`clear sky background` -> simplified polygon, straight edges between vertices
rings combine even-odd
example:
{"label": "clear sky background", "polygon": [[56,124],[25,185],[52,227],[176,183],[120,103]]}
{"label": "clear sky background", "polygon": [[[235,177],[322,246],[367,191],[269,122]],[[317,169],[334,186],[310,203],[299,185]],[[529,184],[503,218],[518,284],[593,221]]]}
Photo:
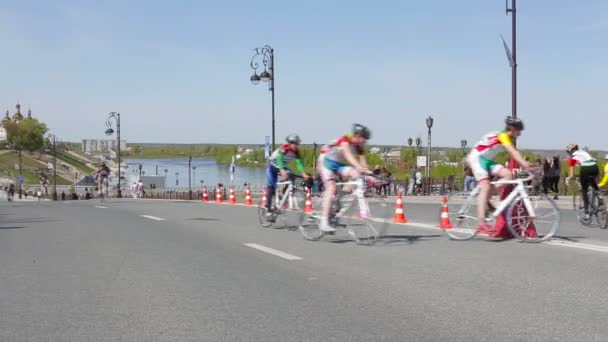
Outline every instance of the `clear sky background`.
{"label": "clear sky background", "polygon": [[[347,1],[185,1],[134,1],[0,0],[0,109],[13,111],[16,100],[48,124],[53,132],[64,139],[102,138],[108,111],[121,111],[123,137],[131,142],[234,143],[263,143],[264,135],[270,135],[270,93],[265,85],[254,86],[249,83],[252,48],[270,43],[276,51],[276,91],[277,141],[281,141],[287,132],[298,132],[306,142],[324,143],[348,131],[354,121],[372,127],[374,144],[405,144],[406,138],[421,135],[426,144],[425,116],[434,116],[433,145],[457,146],[463,137],[473,143],[488,131],[501,129],[503,117],[510,112],[510,72],[499,34],[510,42],[510,17],[505,16],[505,0]],[[608,111],[604,102],[608,92],[608,1],[519,0],[518,9],[519,114],[528,126],[521,141],[525,147],[560,148],[573,141],[597,149],[608,149]]]}

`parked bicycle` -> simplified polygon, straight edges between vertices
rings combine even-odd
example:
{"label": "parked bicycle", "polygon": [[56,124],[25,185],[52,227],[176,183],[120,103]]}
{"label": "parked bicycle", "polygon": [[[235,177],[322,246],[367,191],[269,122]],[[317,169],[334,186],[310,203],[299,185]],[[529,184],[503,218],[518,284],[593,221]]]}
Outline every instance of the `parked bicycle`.
{"label": "parked bicycle", "polygon": [[[589,204],[588,215],[585,215],[584,205],[582,199],[582,194],[578,191],[573,197],[573,208],[580,223],[585,226],[590,226],[593,222],[595,220],[600,228],[604,229],[608,228],[608,212],[603,197],[600,192],[592,188],[589,188],[588,192]],[[579,189],[581,187],[579,182]]]}
{"label": "parked bicycle", "polygon": [[311,241],[317,241],[327,235],[336,235],[339,230],[345,231],[352,240],[361,245],[371,245],[377,242],[385,232],[388,226],[386,218],[390,208],[387,201],[379,196],[370,194],[366,198],[365,191],[368,185],[374,184],[375,179],[369,176],[350,181],[336,182],[337,192],[332,204],[329,220],[331,225],[336,228],[336,233],[325,233],[319,229],[320,213],[316,212],[302,214],[299,228],[304,238]]}
{"label": "parked bicycle", "polygon": [[[495,228],[497,218],[506,211],[506,226],[510,233],[518,240],[522,242],[537,242],[546,241],[556,234],[560,226],[561,214],[555,202],[545,194],[539,194],[533,197],[528,196],[528,189],[532,186],[527,184],[539,175],[535,173],[528,173],[522,172],[518,178],[511,180],[502,180],[491,182],[492,185],[513,185],[514,187],[510,194],[493,208],[487,211],[486,220],[491,226]],[[469,193],[454,194],[449,196],[449,217],[454,228],[444,230],[452,240],[468,240],[478,235],[477,199],[480,189],[479,184]]]}

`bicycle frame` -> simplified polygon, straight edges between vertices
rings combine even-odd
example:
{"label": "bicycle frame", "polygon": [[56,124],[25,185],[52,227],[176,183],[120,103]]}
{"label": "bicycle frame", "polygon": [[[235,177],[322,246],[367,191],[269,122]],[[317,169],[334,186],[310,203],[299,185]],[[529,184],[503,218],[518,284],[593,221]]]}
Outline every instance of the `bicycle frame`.
{"label": "bicycle frame", "polygon": [[[508,184],[516,186],[505,199],[500,202],[498,206],[491,215],[494,220],[513,202],[519,197],[521,197],[530,217],[535,218],[536,216],[535,211],[526,190],[526,186],[524,183],[529,179],[517,179],[513,180],[501,180],[489,183],[492,185]],[[470,192],[469,201],[470,201],[478,195],[481,190],[480,186],[478,185]],[[460,209],[459,214],[463,215],[466,205]]]}
{"label": "bicycle frame", "polygon": [[[367,203],[364,196],[365,190],[364,181],[364,177],[357,178],[359,179],[343,182],[336,182],[336,186],[345,186],[351,185],[355,186],[354,193],[358,201],[359,207],[360,212],[359,213],[361,218],[369,218],[370,211]],[[339,213],[335,213],[338,217],[345,213],[350,207],[351,205],[341,208]]]}
{"label": "bicycle frame", "polygon": [[[275,204],[277,209],[282,208],[286,201],[289,201],[288,205],[289,209],[295,210],[299,210],[298,205],[293,199],[293,190],[294,186],[292,181],[288,180],[289,181],[277,182],[277,186],[275,192]],[[278,187],[287,185],[287,189],[281,189]]]}

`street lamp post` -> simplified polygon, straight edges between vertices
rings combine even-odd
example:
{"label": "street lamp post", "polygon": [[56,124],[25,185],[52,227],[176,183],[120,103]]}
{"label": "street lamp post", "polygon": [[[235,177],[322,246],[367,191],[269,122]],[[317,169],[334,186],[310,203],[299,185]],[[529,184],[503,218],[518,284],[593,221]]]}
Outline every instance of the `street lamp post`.
{"label": "street lamp post", "polygon": [[316,155],[317,147],[318,147],[316,142],[313,142],[313,157],[312,174],[313,180],[315,179],[316,163]]}
{"label": "street lamp post", "polygon": [[193,183],[196,188],[196,172],[197,166],[195,165],[192,166],[193,174]]}
{"label": "street lamp post", "polygon": [[422,141],[420,137],[417,137],[415,143],[416,141],[416,145],[418,149],[418,153],[417,153],[416,157],[420,155],[421,153],[421,145]]}
{"label": "street lamp post", "polygon": [[168,169],[164,169],[165,177],[165,188],[167,188],[168,182],[167,184]]}
{"label": "street lamp post", "polygon": [[427,171],[427,178],[429,178],[431,174],[430,170],[431,168],[431,129],[433,125],[434,119],[429,115],[426,120],[426,124],[428,129],[428,142]]}
{"label": "street lamp post", "polygon": [[188,163],[188,177],[189,185],[188,183],[189,195],[189,200],[192,200],[191,194],[192,196],[191,183],[191,168],[192,158],[193,157],[189,156]]}
{"label": "street lamp post", "polygon": [[138,167],[139,171],[139,181],[143,180],[142,179],[142,169],[143,165],[141,164],[140,163]]}
{"label": "street lamp post", "polygon": [[179,172],[178,170],[175,174],[176,178],[176,186],[180,185],[179,184]]}
{"label": "street lamp post", "polygon": [[106,123],[107,129],[105,133],[109,136],[113,134],[114,132],[111,119],[114,119],[116,121],[117,145],[118,171],[118,189],[117,194],[118,198],[122,198],[121,183],[121,159],[120,136],[120,113],[116,112],[111,112],[108,116]]}
{"label": "street lamp post", "polygon": [[463,156],[462,163],[462,169],[463,179],[464,177],[464,171],[465,167],[466,155],[467,140],[466,139],[462,139],[461,142],[461,147]]}
{"label": "street lamp post", "polygon": [[50,134],[48,139],[52,142],[53,150],[53,183],[54,181],[53,187],[52,200],[55,201],[57,200],[57,190],[56,186],[57,184],[56,163],[57,156],[56,151],[56,137],[54,134]]}
{"label": "street lamp post", "polygon": [[505,47],[507,50],[507,55],[511,67],[512,75],[512,117],[517,119],[517,61],[516,46],[517,48],[516,40],[517,36],[516,25],[516,0],[511,0],[511,8],[508,7],[508,0],[506,2],[506,16],[510,13],[512,14],[512,54],[510,54],[505,43]]}
{"label": "street lamp post", "polygon": [[[275,90],[274,83],[275,79],[274,75],[275,71],[274,60],[274,49],[267,44],[263,47],[254,49],[255,52],[250,63],[251,67],[254,71],[254,73],[250,78],[251,84],[257,85],[260,81],[269,82],[269,91],[271,92],[272,102],[272,149],[275,150]],[[261,67],[258,61],[260,58],[264,68],[264,69],[258,76],[257,69]]]}

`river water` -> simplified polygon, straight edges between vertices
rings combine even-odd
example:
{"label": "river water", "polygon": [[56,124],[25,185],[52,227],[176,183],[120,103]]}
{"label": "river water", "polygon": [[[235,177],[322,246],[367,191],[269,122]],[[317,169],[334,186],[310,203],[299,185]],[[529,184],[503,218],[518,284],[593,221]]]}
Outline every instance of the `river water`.
{"label": "river water", "polygon": [[[153,175],[166,176],[166,187],[171,188],[188,188],[188,158],[149,158],[147,159],[130,159],[124,160],[128,168],[123,172],[129,184],[139,177],[139,165],[142,165],[142,175],[147,176]],[[230,184],[230,169],[229,165],[218,164],[215,159],[203,158],[192,158],[192,187],[200,187],[203,182],[208,185],[212,186],[220,182],[226,185]],[[234,185],[242,185],[246,182],[253,185],[263,185],[266,183],[265,168],[260,168],[246,167],[235,165],[234,181]]]}

